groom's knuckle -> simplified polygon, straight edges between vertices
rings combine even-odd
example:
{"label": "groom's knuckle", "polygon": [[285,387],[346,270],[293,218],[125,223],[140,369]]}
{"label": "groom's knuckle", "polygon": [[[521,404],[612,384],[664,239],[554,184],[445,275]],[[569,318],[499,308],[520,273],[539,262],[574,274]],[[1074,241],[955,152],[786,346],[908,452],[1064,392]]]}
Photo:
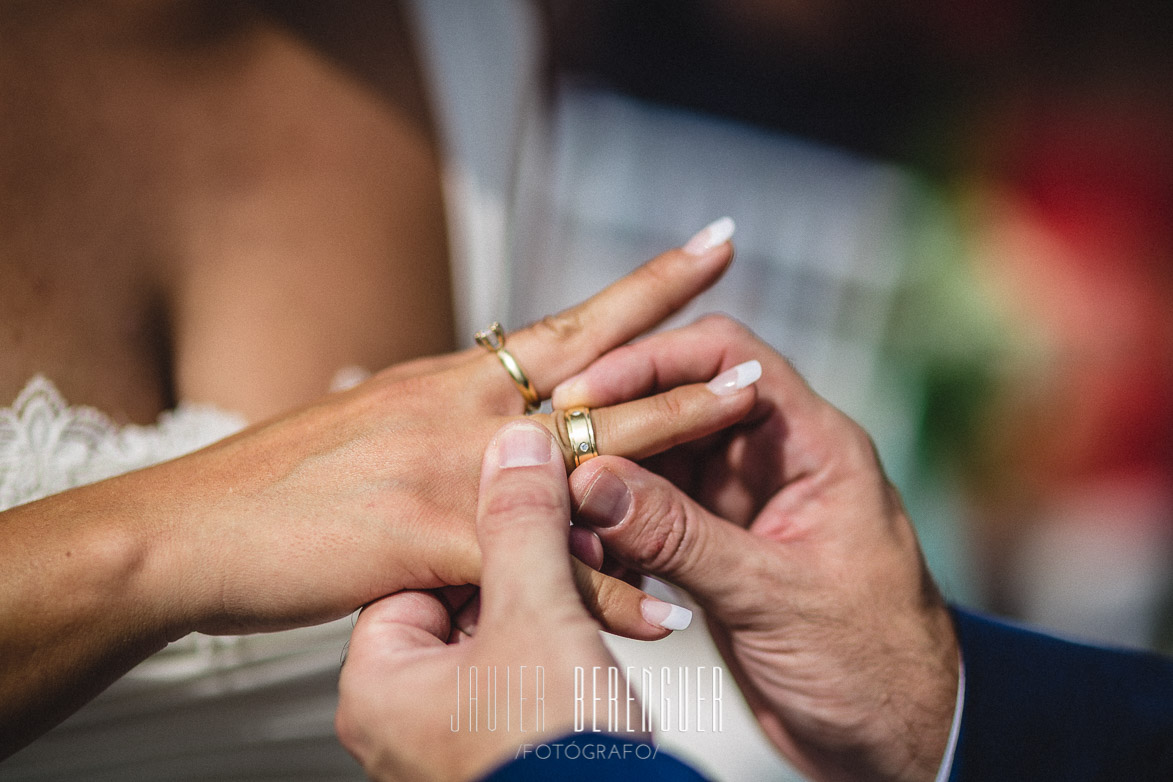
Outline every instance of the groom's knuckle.
{"label": "groom's knuckle", "polygon": [[878,460],[875,443],[870,434],[864,427],[844,414],[839,413],[837,417],[845,444],[845,453],[849,459],[850,463],[857,467],[866,468],[873,467]]}
{"label": "groom's knuckle", "polygon": [[637,566],[654,572],[660,572],[671,569],[680,559],[688,537],[688,517],[683,503],[677,498],[660,498],[659,502],[644,507],[643,520],[634,539],[632,552]]}
{"label": "groom's knuckle", "polygon": [[348,702],[344,699],[335,714],[335,731],[342,745],[353,750],[360,742],[362,735],[358,722],[351,713]]}
{"label": "groom's knuckle", "polygon": [[525,481],[488,493],[483,510],[486,522],[492,527],[497,528],[506,527],[521,523],[532,523],[536,520],[556,515],[565,515],[566,502],[555,488],[547,482]]}

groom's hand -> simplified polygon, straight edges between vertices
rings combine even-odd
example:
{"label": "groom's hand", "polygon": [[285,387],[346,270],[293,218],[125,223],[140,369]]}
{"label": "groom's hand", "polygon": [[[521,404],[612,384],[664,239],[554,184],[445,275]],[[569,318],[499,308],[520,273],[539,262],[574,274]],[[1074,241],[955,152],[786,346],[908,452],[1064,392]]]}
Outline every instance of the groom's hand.
{"label": "groom's hand", "polygon": [[[366,608],[358,619],[340,680],[340,701],[336,723],[341,740],[376,780],[464,780],[480,776],[516,755],[520,747],[565,735],[574,729],[574,670],[615,665],[599,636],[599,626],[586,611],[574,586],[568,543],[570,510],[565,471],[552,435],[537,424],[522,420],[500,429],[484,455],[477,518],[477,535],[483,558],[482,606],[476,636],[453,644],[448,614],[432,594],[408,591],[383,599]],[[478,676],[481,690],[476,701],[469,700],[470,671]],[[489,675],[497,676],[496,697],[490,697]]]}
{"label": "groom's hand", "polygon": [[606,404],[728,371],[733,382],[751,359],[761,361],[757,408],[727,435],[667,456],[655,463],[679,485],[622,458],[607,456],[587,462],[570,476],[578,523],[595,531],[610,555],[628,567],[669,580],[690,592],[705,609],[716,640],[767,735],[811,779],[874,779],[933,780],[944,753],[952,721],[958,678],[958,646],[949,614],[929,575],[899,495],[885,477],[870,439],[859,426],[814,393],[780,355],[728,319],[710,318],[682,330],[660,334],[609,354],[554,394],[560,404]]}

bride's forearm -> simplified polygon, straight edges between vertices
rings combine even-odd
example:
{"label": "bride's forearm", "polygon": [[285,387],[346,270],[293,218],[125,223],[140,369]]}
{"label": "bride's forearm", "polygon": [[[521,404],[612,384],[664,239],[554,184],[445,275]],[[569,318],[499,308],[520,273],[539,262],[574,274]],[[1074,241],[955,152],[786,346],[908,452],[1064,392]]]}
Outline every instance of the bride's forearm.
{"label": "bride's forearm", "polygon": [[[179,459],[0,513],[0,756],[9,754],[68,714],[172,638],[192,631],[238,634],[325,623],[395,591],[480,583],[480,554],[473,525],[479,462],[494,432],[524,410],[523,401],[494,351],[475,349],[382,372],[354,389],[334,394]],[[578,307],[509,335],[510,352],[529,369],[531,381],[541,396],[612,348],[623,345],[680,308],[718,277],[733,256],[720,220],[682,248],[666,252]],[[649,398],[590,410],[599,452],[639,459],[734,424],[752,410],[756,396],[751,387],[724,395],[693,382]],[[641,615],[643,593],[623,582],[591,570],[581,577],[588,604],[610,629],[641,639],[660,638],[669,631]],[[555,412],[531,417],[561,436],[566,425]],[[575,454],[562,442],[569,468]]]}
{"label": "bride's forearm", "polygon": [[134,479],[120,478],[66,492],[0,513],[0,683],[0,758],[6,757],[69,715],[146,657],[163,647],[170,639],[186,633],[180,613],[170,606],[173,595],[155,585],[154,560],[158,534],[164,527],[151,515],[153,504],[148,496],[136,496]]}

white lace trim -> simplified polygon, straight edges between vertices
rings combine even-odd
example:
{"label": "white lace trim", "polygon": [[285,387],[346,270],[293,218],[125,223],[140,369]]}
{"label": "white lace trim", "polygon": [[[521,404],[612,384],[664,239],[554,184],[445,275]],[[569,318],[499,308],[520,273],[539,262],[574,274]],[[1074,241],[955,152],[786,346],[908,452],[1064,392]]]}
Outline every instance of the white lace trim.
{"label": "white lace trim", "polygon": [[[162,414],[154,425],[120,425],[94,407],[69,405],[52,381],[38,374],[28,382],[11,407],[0,409],[0,510],[187,454],[237,432],[247,424],[242,416],[208,405],[184,403]],[[193,632],[141,663],[101,697],[106,709],[128,697],[146,698],[144,688],[185,681],[205,695],[248,688],[295,674],[308,665],[338,665],[340,646],[349,635],[350,618],[320,626],[258,636],[207,636]],[[337,374],[331,387],[336,390],[359,383],[368,373],[357,368],[347,368]]]}
{"label": "white lace trim", "polygon": [[10,408],[0,408],[0,510],[190,453],[240,430],[246,423],[243,417],[211,406],[185,403],[160,415],[155,425],[119,425],[95,407],[69,405],[52,382],[39,374],[30,380]]}

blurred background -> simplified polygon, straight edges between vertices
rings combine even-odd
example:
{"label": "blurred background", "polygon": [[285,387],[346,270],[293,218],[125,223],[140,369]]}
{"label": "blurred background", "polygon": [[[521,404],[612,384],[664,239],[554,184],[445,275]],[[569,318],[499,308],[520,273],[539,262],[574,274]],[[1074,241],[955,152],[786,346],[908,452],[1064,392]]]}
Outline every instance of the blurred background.
{"label": "blurred background", "polygon": [[[359,95],[390,101],[419,68],[440,150],[456,328],[463,339],[498,318],[511,329],[576,302],[724,214],[735,218],[737,259],[725,278],[674,322],[721,310],[741,320],[792,361],[816,389],[871,431],[890,476],[905,497],[933,572],[948,599],[1079,638],[1173,652],[1173,8],[1166,0],[366,0],[169,0],[187,26],[163,29],[162,54],[177,54],[202,78],[229,61],[216,58],[260,30]],[[723,733],[665,732],[659,741],[718,779],[796,779],[761,738],[748,711],[729,709]],[[314,719],[324,743],[342,756],[330,733],[336,672],[330,660],[318,714],[285,705],[251,714],[229,707],[275,756],[289,754],[272,736],[308,736]],[[625,666],[720,666],[700,623],[657,644],[612,642]],[[137,2],[5,0],[6,22],[50,10],[117,19],[151,7]],[[127,742],[155,751],[134,721],[95,723],[137,738],[120,743],[97,731],[81,753],[60,751],[47,739],[35,746],[54,762],[128,754]],[[255,127],[250,114],[191,123],[219,138]],[[54,86],[43,72],[31,70],[18,92],[34,96]],[[137,139],[134,158],[171,166],[170,149],[145,148]],[[161,747],[183,731],[153,716],[149,721]],[[137,33],[110,37],[113,54],[135,53]],[[133,104],[115,125],[135,128],[150,104]],[[264,132],[298,127],[272,117]],[[191,724],[214,725],[194,711]]]}
{"label": "blurred background", "polygon": [[[1173,45],[1173,4],[1155,0],[1103,3],[1063,0],[551,0],[541,4],[543,117],[522,161],[541,138],[541,161],[522,164],[511,247],[510,311],[516,323],[566,304],[723,213],[737,219],[737,259],[728,277],[679,321],[716,309],[740,318],[793,361],[817,390],[866,425],[910,508],[934,573],[948,599],[1076,638],[1173,652]],[[785,774],[747,750],[729,767],[728,744],[698,736],[671,746],[715,774]]]}
{"label": "blurred background", "polygon": [[[746,320],[807,373],[815,388],[868,424],[916,515],[933,568],[949,597],[1084,638],[1171,650],[1170,533],[1173,516],[1173,21],[1173,4],[1144,0],[1115,3],[1045,0],[553,0],[544,4],[555,106],[556,176],[548,240],[569,248],[612,232],[687,236],[687,227],[726,211],[739,221],[737,271],[708,302]],[[581,257],[606,255],[593,245]]]}

